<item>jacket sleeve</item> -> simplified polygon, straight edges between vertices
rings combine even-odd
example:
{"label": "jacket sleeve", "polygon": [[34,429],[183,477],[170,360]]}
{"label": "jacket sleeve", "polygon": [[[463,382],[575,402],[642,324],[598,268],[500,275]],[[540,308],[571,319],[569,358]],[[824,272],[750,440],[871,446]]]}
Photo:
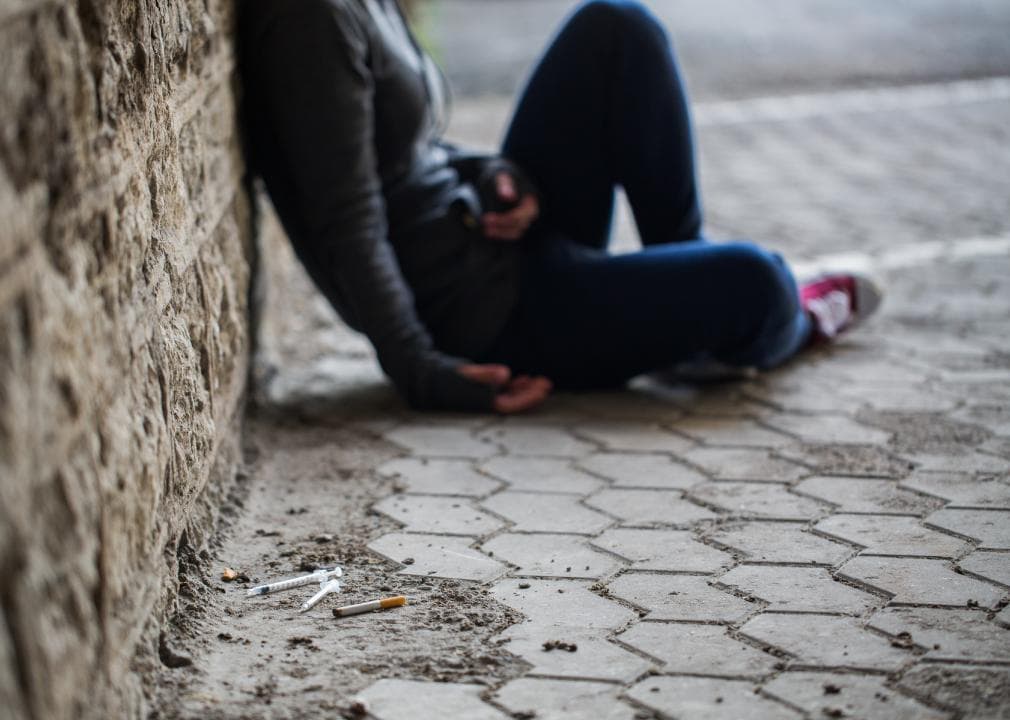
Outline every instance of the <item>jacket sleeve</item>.
{"label": "jacket sleeve", "polygon": [[339,306],[373,343],[383,370],[413,407],[429,409],[489,410],[494,399],[491,389],[460,377],[454,370],[463,361],[438,352],[416,312],[412,292],[403,277],[388,238],[386,216],[373,133],[373,79],[367,64],[367,38],[336,14],[340,10],[321,0],[291,2],[258,38],[254,50],[256,58],[253,82],[278,147],[270,149],[281,159],[287,203],[305,237],[298,240],[308,244],[312,261],[320,265],[311,274],[327,278],[323,291],[336,296]]}

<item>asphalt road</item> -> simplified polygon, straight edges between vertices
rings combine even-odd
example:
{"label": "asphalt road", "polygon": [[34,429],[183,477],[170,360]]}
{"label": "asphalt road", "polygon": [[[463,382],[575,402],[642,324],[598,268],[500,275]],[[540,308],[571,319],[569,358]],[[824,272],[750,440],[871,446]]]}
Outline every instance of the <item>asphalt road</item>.
{"label": "asphalt road", "polygon": [[[1006,75],[1010,75],[1010,5],[1006,0],[808,0],[651,0],[647,3],[667,25],[677,47],[693,97],[697,100],[727,99],[855,87],[885,86]],[[578,3],[573,0],[432,0],[422,4],[422,23],[428,44],[443,63],[458,97],[513,94],[561,20]]]}

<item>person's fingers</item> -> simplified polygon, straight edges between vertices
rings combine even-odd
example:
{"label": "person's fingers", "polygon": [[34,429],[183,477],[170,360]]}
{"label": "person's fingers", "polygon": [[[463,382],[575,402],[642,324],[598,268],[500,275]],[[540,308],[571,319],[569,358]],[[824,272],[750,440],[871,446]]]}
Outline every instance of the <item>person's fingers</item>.
{"label": "person's fingers", "polygon": [[465,364],[457,367],[456,370],[460,375],[478,383],[500,387],[505,385],[509,382],[511,375],[510,369],[506,366],[498,364]]}
{"label": "person's fingers", "polygon": [[517,192],[514,179],[510,173],[506,172],[498,172],[495,178],[495,185],[498,196],[505,202],[514,202],[517,198]]}
{"label": "person's fingers", "polygon": [[499,412],[506,414],[516,413],[531,409],[539,405],[545,400],[552,388],[552,384],[547,378],[541,377],[530,378],[524,376],[511,382],[504,392],[500,393],[495,400],[495,409]]}

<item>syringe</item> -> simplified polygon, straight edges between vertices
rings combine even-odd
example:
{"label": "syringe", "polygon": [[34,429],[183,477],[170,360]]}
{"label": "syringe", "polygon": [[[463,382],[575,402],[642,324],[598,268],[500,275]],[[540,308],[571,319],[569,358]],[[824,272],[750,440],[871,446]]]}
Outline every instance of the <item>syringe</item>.
{"label": "syringe", "polygon": [[339,580],[332,579],[327,582],[323,582],[319,591],[308,600],[301,605],[300,611],[305,612],[309,610],[313,607],[328,594],[340,591]]}
{"label": "syringe", "polygon": [[328,579],[342,576],[342,567],[335,567],[331,569],[322,568],[310,574],[272,583],[261,585],[251,588],[247,592],[247,596],[252,596],[263,595],[275,592],[303,586],[315,583],[323,584]]}

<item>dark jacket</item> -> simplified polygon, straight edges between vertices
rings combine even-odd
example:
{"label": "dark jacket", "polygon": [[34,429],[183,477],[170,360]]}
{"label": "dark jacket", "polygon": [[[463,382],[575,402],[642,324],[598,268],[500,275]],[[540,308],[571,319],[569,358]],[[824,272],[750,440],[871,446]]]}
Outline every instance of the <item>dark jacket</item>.
{"label": "dark jacket", "polygon": [[452,354],[475,358],[493,342],[516,302],[518,263],[516,244],[491,241],[461,222],[450,206],[469,197],[467,181],[474,181],[492,158],[464,156],[440,141],[446,107],[444,82],[433,62],[417,46],[393,0],[241,0],[239,22],[239,59],[244,91],[243,113],[250,166],[261,176],[295,250],[313,280],[350,326],[366,334],[376,349],[381,367],[411,404],[419,408],[488,409],[493,398],[489,389],[461,378],[453,369],[463,361]]}

